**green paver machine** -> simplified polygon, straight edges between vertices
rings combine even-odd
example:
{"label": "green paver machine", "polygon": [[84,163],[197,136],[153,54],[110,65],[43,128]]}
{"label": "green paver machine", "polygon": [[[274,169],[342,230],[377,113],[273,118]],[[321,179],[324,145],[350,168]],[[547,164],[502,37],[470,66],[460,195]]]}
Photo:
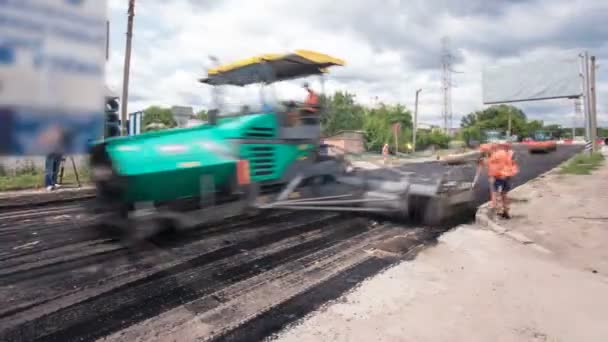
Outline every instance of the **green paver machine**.
{"label": "green paver machine", "polygon": [[[267,209],[361,211],[415,216],[414,211],[425,210],[414,199],[418,197],[440,199],[431,206],[439,208],[426,215],[428,220],[443,216],[445,206],[472,202],[472,182],[450,182],[444,175],[434,180],[416,180],[416,175],[391,172],[391,177],[368,177],[352,171],[347,159],[319,153],[320,141],[319,113],[307,113],[297,102],[286,102],[272,107],[266,106],[260,110],[219,116],[212,111],[208,123],[196,127],[165,130],[135,136],[110,138],[95,144],[91,154],[91,169],[97,192],[97,201],[93,209],[100,219],[98,227],[105,233],[142,237],[156,234],[160,231],[194,227],[206,222],[220,220],[228,216]],[[252,84],[268,85],[275,82],[323,74],[331,67],[344,65],[343,60],[313,51],[299,50],[286,54],[266,54],[211,69],[200,82],[214,86],[244,86]]]}

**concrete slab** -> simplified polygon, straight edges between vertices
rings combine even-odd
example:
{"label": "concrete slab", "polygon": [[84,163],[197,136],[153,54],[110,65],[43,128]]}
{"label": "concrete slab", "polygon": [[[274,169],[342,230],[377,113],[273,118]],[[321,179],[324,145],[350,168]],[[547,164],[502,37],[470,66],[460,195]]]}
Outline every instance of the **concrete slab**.
{"label": "concrete slab", "polygon": [[415,261],[402,263],[367,281],[355,290],[278,334],[278,341],[462,341],[591,341],[604,342],[608,333],[604,318],[608,313],[608,279],[595,273],[562,265],[545,254],[489,231],[470,226],[463,226],[442,236],[438,245],[422,252]]}

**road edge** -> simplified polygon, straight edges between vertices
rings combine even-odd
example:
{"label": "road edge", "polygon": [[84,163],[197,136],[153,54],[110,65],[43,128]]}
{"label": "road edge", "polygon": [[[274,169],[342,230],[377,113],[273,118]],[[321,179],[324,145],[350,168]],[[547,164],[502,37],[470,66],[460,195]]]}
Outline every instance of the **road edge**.
{"label": "road edge", "polygon": [[[479,226],[490,230],[500,235],[506,236],[519,243],[529,245],[534,245],[534,247],[543,251],[543,252],[550,253],[550,251],[534,243],[534,241],[522,233],[511,231],[497,223],[491,216],[489,206],[491,202],[486,202],[477,209],[475,216],[475,223]],[[519,195],[529,190],[529,188],[534,181],[541,179],[558,172],[561,168],[579,155],[582,151],[567,159],[553,168],[545,172],[517,187],[511,191],[511,195]]]}
{"label": "road edge", "polygon": [[62,189],[51,192],[44,192],[44,190],[23,192],[17,191],[14,192],[0,193],[0,210],[10,210],[8,209],[30,206],[36,206],[52,204],[56,203],[67,202],[94,197],[96,192],[95,188],[90,186],[84,186],[80,188],[68,189]]}

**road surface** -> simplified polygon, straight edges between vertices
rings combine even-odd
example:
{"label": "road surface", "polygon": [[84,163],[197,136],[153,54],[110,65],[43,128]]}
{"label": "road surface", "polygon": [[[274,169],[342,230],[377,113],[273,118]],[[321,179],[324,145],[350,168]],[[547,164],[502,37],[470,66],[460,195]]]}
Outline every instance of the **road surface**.
{"label": "road surface", "polygon": [[[173,240],[147,244],[136,251],[90,235],[83,228],[89,219],[76,203],[27,210],[0,212],[0,341],[84,341],[100,339],[109,341],[190,340],[260,340],[353,287],[361,281],[400,260],[414,257],[419,249],[433,242],[444,230],[390,222],[378,222],[366,217],[329,213],[268,212],[258,217],[228,220],[220,226],[209,226]],[[521,170],[514,182],[519,184],[550,169],[581,149],[573,146],[560,146],[555,153],[540,155],[518,154]],[[403,170],[429,174],[440,171],[437,162],[405,166]],[[482,180],[476,196],[479,204],[488,198],[487,181]]]}

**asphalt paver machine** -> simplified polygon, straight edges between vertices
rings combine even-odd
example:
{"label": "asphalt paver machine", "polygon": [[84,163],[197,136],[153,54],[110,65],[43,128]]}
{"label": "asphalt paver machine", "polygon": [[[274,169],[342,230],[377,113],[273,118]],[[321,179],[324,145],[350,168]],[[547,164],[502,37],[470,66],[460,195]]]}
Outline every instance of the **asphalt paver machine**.
{"label": "asphalt paver machine", "polygon": [[[171,129],[131,136],[109,138],[94,144],[90,160],[93,178],[97,191],[95,205],[91,208],[98,218],[97,231],[121,237],[144,238],[168,230],[172,231],[200,227],[203,223],[219,221],[229,216],[259,214],[265,210],[323,210],[379,213],[396,218],[420,218],[427,224],[438,224],[459,207],[469,205],[473,200],[474,163],[438,164],[423,172],[408,172],[398,167],[369,171],[352,168],[347,155],[332,156],[320,152],[321,140],[320,116],[324,109],[322,103],[317,113],[304,112],[302,103],[288,101],[233,113],[211,112],[208,123],[196,127]],[[212,68],[200,82],[216,87],[257,85],[268,87],[277,82],[318,75],[322,77],[332,67],[344,65],[344,61],[318,52],[299,50],[285,54],[267,54]]]}

